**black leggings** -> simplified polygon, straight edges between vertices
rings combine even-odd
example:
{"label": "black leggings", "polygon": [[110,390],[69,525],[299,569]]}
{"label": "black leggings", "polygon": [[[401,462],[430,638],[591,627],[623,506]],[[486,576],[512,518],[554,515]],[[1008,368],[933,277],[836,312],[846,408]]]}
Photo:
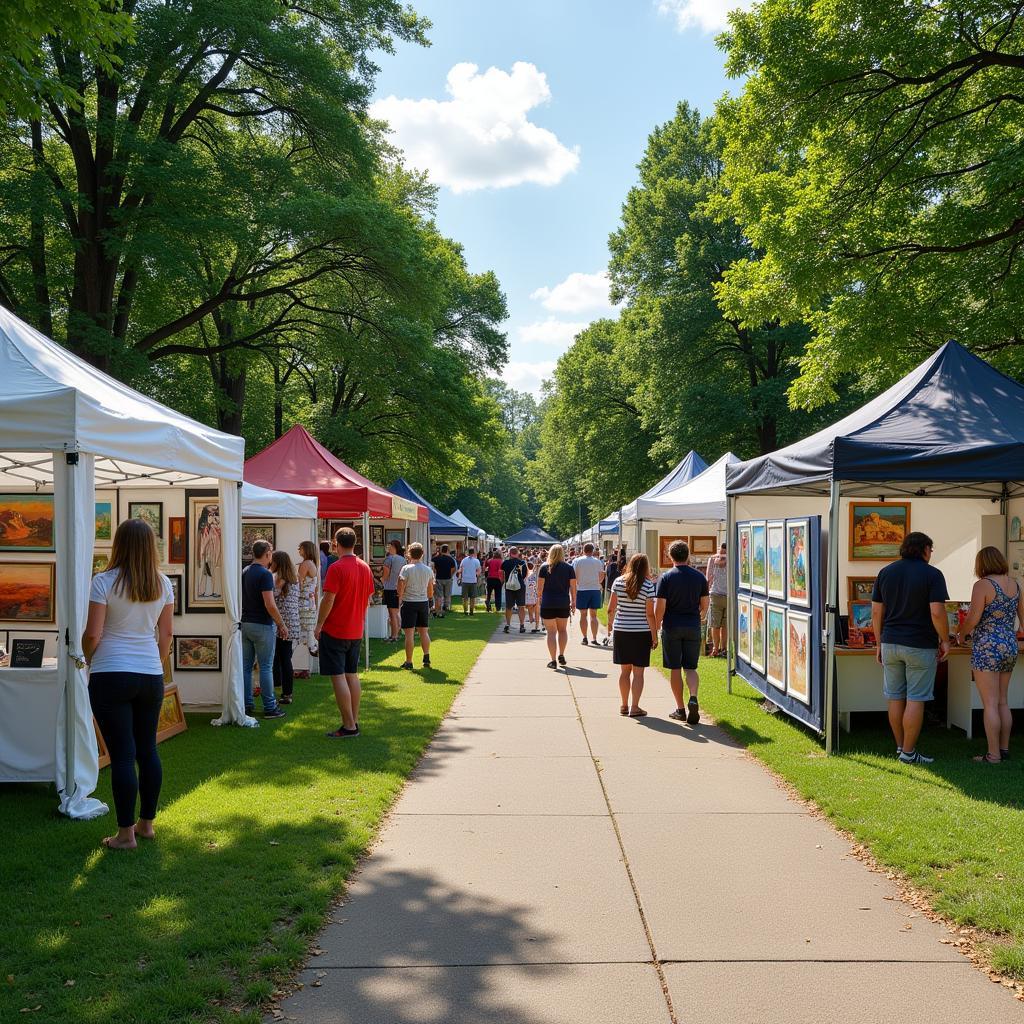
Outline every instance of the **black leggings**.
{"label": "black leggings", "polygon": [[162,768],[157,749],[156,735],[164,693],[163,676],[128,672],[99,672],[91,674],[89,685],[90,704],[111,758],[111,780],[118,827],[126,828],[134,824],[136,797],[139,797],[139,818],[149,820],[155,818],[162,781]]}
{"label": "black leggings", "polygon": [[291,696],[293,692],[294,673],[292,659],[292,650],[293,644],[292,640],[283,640],[278,636],[276,642],[273,666],[273,680],[275,688],[281,687],[283,696]]}
{"label": "black leggings", "polygon": [[495,578],[488,578],[485,604],[489,608],[492,602],[492,594],[494,607],[498,611],[502,611],[502,593],[503,587],[501,579]]}

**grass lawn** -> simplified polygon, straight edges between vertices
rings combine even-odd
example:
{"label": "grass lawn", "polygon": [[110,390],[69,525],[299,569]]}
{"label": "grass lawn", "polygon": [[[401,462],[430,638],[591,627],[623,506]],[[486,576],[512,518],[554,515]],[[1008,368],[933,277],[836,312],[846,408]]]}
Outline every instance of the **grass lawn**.
{"label": "grass lawn", "polygon": [[[401,649],[377,643],[370,671],[363,676],[362,736],[355,740],[329,740],[323,735],[339,721],[328,679],[296,680],[296,699],[285,720],[264,723],[258,730],[211,728],[208,715],[190,715],[188,731],[160,746],[165,772],[156,840],[131,853],[101,852],[99,838],[114,831],[113,813],[91,822],[71,822],[56,815],[52,786],[4,786],[0,792],[5,850],[0,869],[4,906],[0,945],[0,1021],[144,1023],[229,1020],[254,1024],[277,983],[305,960],[310,940],[453,699],[496,624],[493,615],[453,616],[434,627],[433,670],[401,671]],[[103,770],[97,796],[111,804],[108,771]]]}

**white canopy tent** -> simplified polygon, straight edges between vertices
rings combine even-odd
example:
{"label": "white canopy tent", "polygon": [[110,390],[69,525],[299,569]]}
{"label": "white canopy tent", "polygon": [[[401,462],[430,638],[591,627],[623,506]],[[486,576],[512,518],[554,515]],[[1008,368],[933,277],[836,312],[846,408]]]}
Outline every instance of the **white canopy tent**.
{"label": "white canopy tent", "polygon": [[318,498],[277,491],[244,481],[242,485],[241,498],[241,512],[243,517],[250,518],[311,520],[312,524],[309,538],[316,544],[316,523],[318,508]]}
{"label": "white canopy tent", "polygon": [[[180,485],[216,487],[219,493],[225,613],[231,623],[240,622],[241,487],[244,441],[198,423],[138,393],[86,363],[0,307],[0,376],[5,386],[0,397],[0,485],[6,492],[53,493],[57,665],[49,669],[0,669],[0,778],[56,782],[62,813],[86,819],[105,812],[106,806],[91,796],[98,778],[98,753],[89,704],[86,673],[79,643],[86,623],[95,533],[95,490]],[[240,632],[232,627],[225,643],[221,724],[256,724],[243,713]],[[54,757],[41,762],[25,746],[34,712],[39,711],[55,735]]]}

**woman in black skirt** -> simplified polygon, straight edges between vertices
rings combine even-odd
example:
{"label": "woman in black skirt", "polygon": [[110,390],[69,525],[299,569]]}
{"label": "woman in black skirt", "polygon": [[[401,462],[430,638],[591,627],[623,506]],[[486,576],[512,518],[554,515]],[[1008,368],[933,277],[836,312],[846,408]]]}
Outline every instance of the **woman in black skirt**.
{"label": "woman in black skirt", "polygon": [[608,612],[613,634],[613,662],[620,666],[619,685],[621,700],[620,715],[638,718],[646,716],[647,712],[640,707],[639,702],[643,690],[645,669],[650,665],[651,651],[657,647],[657,634],[654,606],[656,590],[654,582],[649,577],[650,568],[647,556],[641,552],[632,556],[623,573],[616,578],[612,586]]}

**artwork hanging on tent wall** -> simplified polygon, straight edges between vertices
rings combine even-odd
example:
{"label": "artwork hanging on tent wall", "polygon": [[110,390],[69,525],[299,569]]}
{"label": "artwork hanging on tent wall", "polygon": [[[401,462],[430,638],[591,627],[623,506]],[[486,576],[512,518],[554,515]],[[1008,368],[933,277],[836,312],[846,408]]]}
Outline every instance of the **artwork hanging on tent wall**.
{"label": "artwork hanging on tent wall", "polygon": [[112,542],[114,522],[114,504],[113,499],[97,495],[95,502],[95,511],[94,542],[99,546],[110,546]]}
{"label": "artwork hanging on tent wall", "polygon": [[217,492],[186,490],[186,506],[188,525],[186,536],[186,611],[190,613],[223,613],[225,609],[223,594],[223,550],[219,500]]}
{"label": "artwork hanging on tent wall", "polygon": [[241,562],[243,569],[253,562],[252,546],[258,540],[263,540],[269,542],[272,550],[276,549],[276,524],[271,522],[255,522],[243,521],[241,529],[242,544],[241,549]]}
{"label": "artwork hanging on tent wall", "polygon": [[751,590],[761,593],[766,593],[767,579],[766,526],[765,522],[753,522],[751,526]]}
{"label": "artwork hanging on tent wall", "polygon": [[739,588],[750,589],[751,583],[751,530],[749,524],[743,524],[738,527],[738,546]]}
{"label": "artwork hanging on tent wall", "polygon": [[785,616],[786,612],[784,607],[769,605],[767,612],[767,642],[766,677],[769,682],[784,692],[786,688],[785,675]]}
{"label": "artwork hanging on tent wall", "polygon": [[766,643],[766,605],[764,601],[758,600],[751,600],[751,625],[750,629],[751,643],[750,664],[755,670],[764,673],[766,665],[765,661]]}
{"label": "artwork hanging on tent wall", "polygon": [[787,693],[805,704],[810,704],[811,654],[811,618],[808,614],[787,610],[787,642],[786,665]]}
{"label": "artwork hanging on tent wall", "polygon": [[221,636],[207,636],[174,636],[174,669],[181,671],[221,671]]}
{"label": "artwork hanging on tent wall", "polygon": [[168,524],[169,543],[167,559],[169,564],[186,564],[186,517],[168,517]]}
{"label": "artwork hanging on tent wall", "polygon": [[659,568],[670,568],[674,565],[669,552],[672,544],[679,541],[689,544],[689,538],[686,536],[672,535],[659,535]]}
{"label": "artwork hanging on tent wall", "polygon": [[769,597],[780,599],[786,599],[785,576],[785,525],[783,521],[767,523],[767,592]]}
{"label": "artwork hanging on tent wall", "polygon": [[151,527],[158,538],[163,538],[163,502],[128,502],[128,519],[139,519],[145,522]]}
{"label": "artwork hanging on tent wall", "polygon": [[0,551],[37,553],[54,551],[54,498],[52,494],[36,494],[2,493],[0,497]]}
{"label": "artwork hanging on tent wall", "polygon": [[12,622],[40,624],[50,624],[55,622],[55,567],[54,563],[32,562],[0,562],[0,620]]}
{"label": "artwork hanging on tent wall", "polygon": [[810,608],[810,591],[808,567],[809,522],[807,519],[786,520],[786,555],[787,599],[789,603]]}
{"label": "artwork hanging on tent wall", "polygon": [[905,537],[910,531],[910,502],[850,502],[849,547],[849,560],[882,561],[892,561],[899,557],[900,548]]}
{"label": "artwork hanging on tent wall", "polygon": [[751,603],[749,598],[740,597],[738,601],[738,635],[737,648],[738,656],[743,658],[749,662],[751,657]]}

